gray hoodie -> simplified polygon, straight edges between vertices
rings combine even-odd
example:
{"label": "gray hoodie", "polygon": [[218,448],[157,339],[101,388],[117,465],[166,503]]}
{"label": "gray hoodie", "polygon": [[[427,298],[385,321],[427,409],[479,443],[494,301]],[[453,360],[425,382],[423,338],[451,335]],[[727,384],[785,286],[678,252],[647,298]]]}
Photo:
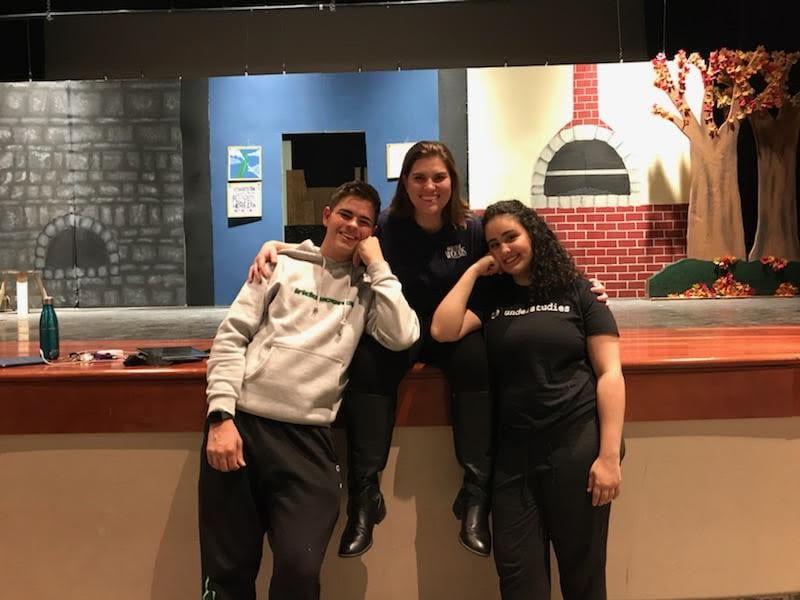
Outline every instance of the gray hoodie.
{"label": "gray hoodie", "polygon": [[217,332],[208,362],[207,383],[208,412],[223,410],[233,414],[237,409],[279,421],[320,425],[330,424],[335,418],[347,380],[347,368],[364,329],[389,350],[402,350],[412,345],[419,337],[419,321],[403,296],[400,283],[385,261],[371,263],[367,269],[354,267],[350,261],[339,263],[325,259],[308,239],[298,246],[281,252],[269,281],[244,284]]}

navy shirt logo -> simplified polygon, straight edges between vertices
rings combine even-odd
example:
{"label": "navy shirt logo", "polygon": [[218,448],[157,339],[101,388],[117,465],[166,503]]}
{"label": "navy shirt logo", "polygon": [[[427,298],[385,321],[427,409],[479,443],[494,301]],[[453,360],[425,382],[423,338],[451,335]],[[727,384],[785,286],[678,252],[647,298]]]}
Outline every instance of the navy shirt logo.
{"label": "navy shirt logo", "polygon": [[467,254],[466,248],[461,244],[454,245],[448,246],[445,249],[445,254],[446,258],[451,259],[456,259],[461,258],[466,256]]}

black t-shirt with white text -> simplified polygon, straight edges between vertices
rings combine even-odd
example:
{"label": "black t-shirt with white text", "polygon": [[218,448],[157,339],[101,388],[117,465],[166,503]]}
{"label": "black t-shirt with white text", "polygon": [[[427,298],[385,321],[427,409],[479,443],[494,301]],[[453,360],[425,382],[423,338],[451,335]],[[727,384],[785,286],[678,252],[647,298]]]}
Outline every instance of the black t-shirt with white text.
{"label": "black t-shirt with white text", "polygon": [[528,287],[518,286],[508,274],[480,278],[468,306],[482,320],[495,396],[499,409],[499,425],[534,429],[539,431],[577,419],[596,408],[596,378],[588,356],[587,336],[603,334],[619,335],[613,314],[605,304],[598,302],[589,282],[582,279],[576,281],[566,293],[551,302],[534,305],[530,300]]}
{"label": "black t-shirt with white text", "polygon": [[472,218],[467,219],[465,228],[447,224],[434,234],[424,231],[414,219],[391,216],[387,208],[379,216],[377,233],[382,251],[393,272],[401,282],[403,293],[409,304],[416,312],[423,328],[428,328],[436,307],[468,268],[487,252],[482,226],[479,221]]}

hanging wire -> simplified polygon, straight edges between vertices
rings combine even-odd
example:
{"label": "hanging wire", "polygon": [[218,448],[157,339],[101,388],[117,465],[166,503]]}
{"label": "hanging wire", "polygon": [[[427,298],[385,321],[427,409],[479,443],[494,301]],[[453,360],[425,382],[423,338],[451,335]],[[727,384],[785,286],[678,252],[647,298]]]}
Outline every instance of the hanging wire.
{"label": "hanging wire", "polygon": [[252,8],[249,13],[250,16],[245,18],[245,41],[244,56],[245,60],[244,69],[244,75],[247,76],[249,75],[249,37],[250,21],[252,18],[253,13]]}
{"label": "hanging wire", "polygon": [[666,50],[667,40],[666,42],[667,28],[666,22],[667,14],[667,0],[663,0],[662,30],[662,53],[666,54]]}
{"label": "hanging wire", "polygon": [[31,54],[30,31],[30,20],[26,20],[26,33],[27,55],[28,77],[28,81],[32,83],[32,61]]}
{"label": "hanging wire", "polygon": [[621,24],[621,17],[620,0],[617,0],[616,4],[617,12],[618,41],[619,61],[621,64],[624,60],[623,55],[622,33]]}

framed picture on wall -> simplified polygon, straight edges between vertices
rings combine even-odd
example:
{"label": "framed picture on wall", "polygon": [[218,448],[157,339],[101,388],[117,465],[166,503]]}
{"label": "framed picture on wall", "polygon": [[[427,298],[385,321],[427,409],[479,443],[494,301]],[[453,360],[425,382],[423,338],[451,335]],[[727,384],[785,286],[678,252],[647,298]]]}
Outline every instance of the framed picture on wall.
{"label": "framed picture on wall", "polygon": [[227,218],[232,219],[262,216],[262,181],[254,181],[252,182],[229,182],[227,185]]}
{"label": "framed picture on wall", "polygon": [[228,146],[228,181],[241,181],[262,180],[262,146]]}
{"label": "framed picture on wall", "polygon": [[400,143],[390,143],[386,144],[386,175],[387,179],[398,179],[401,171],[403,160],[407,152],[416,142],[404,142]]}

